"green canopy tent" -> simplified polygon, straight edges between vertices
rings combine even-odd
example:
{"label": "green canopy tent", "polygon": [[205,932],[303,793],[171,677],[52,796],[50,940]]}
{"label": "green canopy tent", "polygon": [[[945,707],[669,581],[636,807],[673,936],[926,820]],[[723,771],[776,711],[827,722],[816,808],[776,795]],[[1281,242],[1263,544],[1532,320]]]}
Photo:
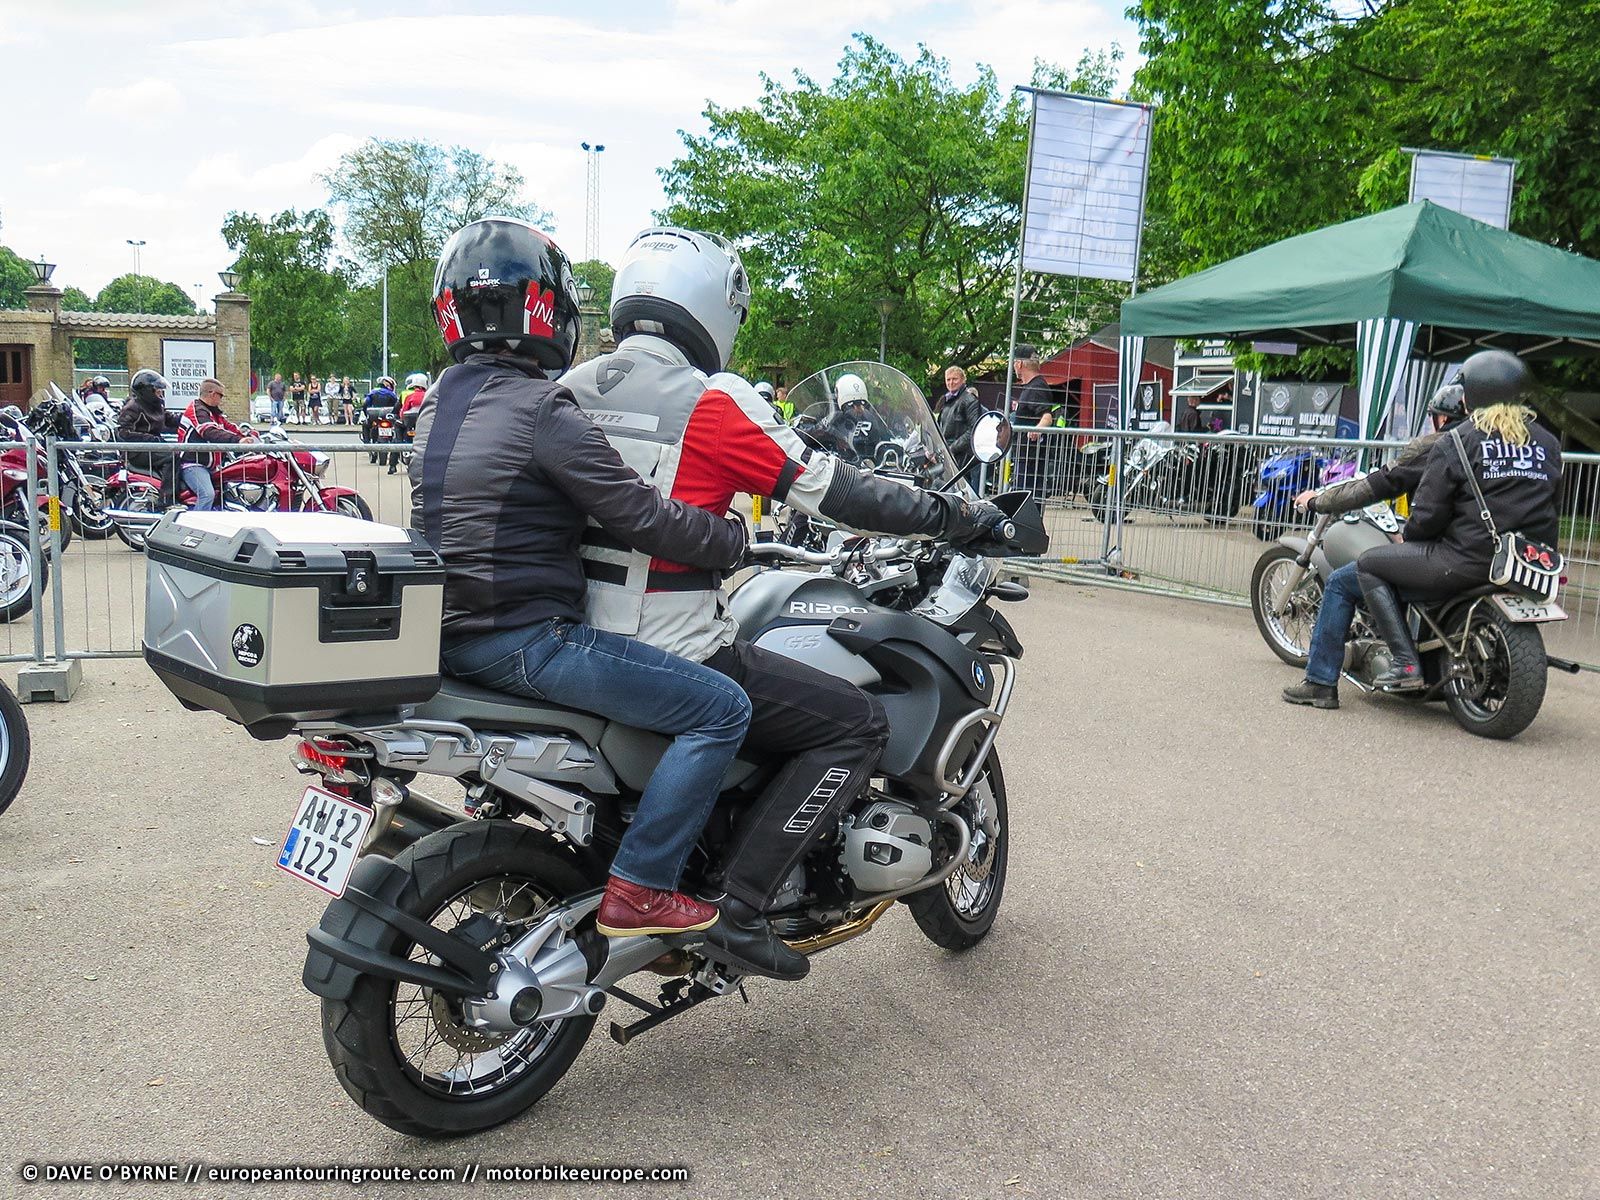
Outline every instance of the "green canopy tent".
{"label": "green canopy tent", "polygon": [[[1568,357],[1600,353],[1600,262],[1510,233],[1424,201],[1287,239],[1130,299],[1121,308],[1123,341],[1148,337],[1206,337],[1356,347],[1362,435],[1371,439],[1382,431],[1412,355],[1433,364],[1458,360],[1486,346],[1503,348],[1528,357]],[[1139,362],[1142,348],[1125,346],[1124,361]],[[1132,380],[1122,380],[1123,396],[1131,394]]]}

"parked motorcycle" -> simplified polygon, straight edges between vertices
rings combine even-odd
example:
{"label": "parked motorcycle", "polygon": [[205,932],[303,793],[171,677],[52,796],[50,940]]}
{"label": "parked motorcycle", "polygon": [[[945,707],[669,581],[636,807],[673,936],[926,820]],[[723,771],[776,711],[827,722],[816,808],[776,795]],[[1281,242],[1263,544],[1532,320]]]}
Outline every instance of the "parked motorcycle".
{"label": "parked motorcycle", "polygon": [[[270,450],[273,444],[287,440],[279,429],[263,435],[260,452],[229,457],[213,474],[219,508],[235,511],[276,511],[337,512],[363,520],[373,519],[369,505],[353,488],[321,484],[330,462],[328,455],[308,450]],[[108,513],[118,537],[132,549],[143,551],[149,532],[169,507],[159,476],[123,467],[107,480]],[[194,503],[194,494],[185,486],[179,490],[178,505],[186,508]],[[287,500],[279,494],[287,486]]]}
{"label": "parked motorcycle", "polygon": [[[411,708],[347,712],[311,721],[256,708],[255,736],[299,734],[295,761],[312,782],[296,805],[277,865],[335,896],[311,933],[303,981],[322,1000],[324,1043],[341,1085],[371,1116],[394,1129],[428,1138],[463,1135],[515,1118],[539,1100],[568,1071],[609,1000],[643,1013],[609,1030],[620,1045],[711,1000],[744,994],[739,976],[699,934],[606,938],[594,924],[611,857],[667,739],[591,715],[446,679],[434,697]],[[1004,894],[1010,838],[1006,786],[996,739],[1015,691],[1022,643],[992,602],[1024,600],[1026,587],[1000,578],[981,552],[1042,553],[1049,545],[1037,507],[1020,491],[995,500],[1011,517],[992,544],[958,549],[940,541],[852,538],[823,553],[768,542],[751,548],[758,561],[776,565],[745,580],[730,601],[745,634],[759,646],[851,680],[881,699],[892,730],[876,783],[839,818],[831,836],[785,879],[771,918],[779,934],[800,953],[815,954],[867,932],[899,900],[928,939],[949,950],[966,950],[989,934]],[[732,818],[784,765],[757,744],[746,747],[686,869],[685,890],[707,886],[731,839]],[[165,600],[145,635],[174,648],[210,617],[197,611],[192,626]],[[147,639],[146,654],[171,689],[192,706],[214,703],[188,668],[163,670],[160,650]],[[467,791],[459,808],[431,801],[413,787],[420,775],[458,781]],[[251,625],[232,632],[234,656],[253,663],[278,633]],[[645,969],[666,977],[653,1000],[622,986],[623,979]],[[220,563],[247,552],[230,541],[214,551]],[[182,517],[160,546],[182,546]],[[941,444],[941,470],[956,473]]]}
{"label": "parked motorcycle", "polygon": [[1263,541],[1273,541],[1295,525],[1294,498],[1305,490],[1351,478],[1355,470],[1354,463],[1348,459],[1330,457],[1306,447],[1294,447],[1270,456],[1260,465],[1257,474],[1261,488],[1253,502],[1255,513],[1251,526],[1257,538]]}
{"label": "parked motorcycle", "polygon": [[[1577,664],[1547,656],[1539,626],[1568,617],[1556,601],[1534,601],[1492,583],[1444,601],[1408,604],[1427,689],[1393,694],[1412,701],[1443,700],[1460,727],[1478,736],[1500,739],[1514,737],[1534,720],[1542,703],[1550,667],[1577,672]],[[1309,534],[1286,535],[1261,555],[1252,575],[1251,601],[1258,628],[1271,650],[1284,662],[1304,669],[1326,579],[1332,571],[1357,559],[1365,550],[1397,541],[1400,527],[1393,510],[1381,503],[1339,516],[1320,515]],[[1346,646],[1343,676],[1365,693],[1390,665],[1391,653],[1359,607]]]}
{"label": "parked motorcycle", "polygon": [[52,437],[56,439],[58,486],[62,508],[70,520],[70,530],[63,526],[63,548],[74,531],[93,541],[112,536],[113,524],[105,512],[106,481],[103,472],[107,464],[117,462],[115,457],[83,440],[75,406],[51,384],[52,395],[37,403],[24,418],[26,424],[37,438]]}

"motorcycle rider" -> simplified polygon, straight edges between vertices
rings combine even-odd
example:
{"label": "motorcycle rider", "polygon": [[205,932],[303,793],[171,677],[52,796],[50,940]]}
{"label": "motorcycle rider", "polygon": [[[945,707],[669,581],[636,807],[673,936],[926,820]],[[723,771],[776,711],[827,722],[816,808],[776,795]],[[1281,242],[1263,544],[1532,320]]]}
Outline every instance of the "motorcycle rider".
{"label": "motorcycle rider", "polygon": [[584,569],[577,550],[587,515],[617,544],[713,570],[731,568],[745,553],[743,525],[661,495],[629,469],[563,387],[548,378],[571,365],[581,327],[577,287],[568,259],[555,243],[523,221],[492,217],[470,223],[452,235],[441,255],[434,282],[434,313],[454,361],[423,402],[410,474],[413,524],[442,555],[446,571],[442,656],[447,671],[477,684],[576,707],[672,736],[617,851],[596,922],[606,936],[683,933],[705,929],[717,920],[717,909],[677,891],[683,865],[699,836],[749,722],[750,702],[727,677],[646,644],[583,624]]}
{"label": "motorcycle rider", "polygon": [[[745,380],[725,370],[750,301],[750,286],[736,250],[722,238],[678,228],[651,228],[635,236],[614,279],[609,318],[619,342],[615,352],[580,364],[561,379],[629,464],[663,493],[722,515],[738,492],[763,495],[854,529],[962,540],[981,538],[1005,520],[999,508],[948,494],[926,492],[867,474],[807,445]],[[745,642],[727,611],[719,577],[673,559],[626,551],[591,526],[583,543],[590,622],[714,668],[742,686],[753,704],[750,744],[788,760],[757,800],[737,817],[722,874],[721,920],[707,932],[707,952],[747,972],[788,979],[804,977],[810,962],[778,939],[763,916],[792,870],[867,783],[887,741],[888,727],[881,703],[852,684]],[[867,388],[857,376],[840,379],[840,401],[864,407]]]}
{"label": "motorcycle rider", "polygon": [[[175,428],[175,416],[165,407],[165,397],[168,384],[164,377],[154,370],[146,368],[138,371],[130,378],[129,397],[118,413],[116,435],[117,441],[130,442],[162,443],[166,440],[163,435]],[[130,469],[143,471],[160,478],[162,495],[171,498],[176,494],[175,458],[171,455],[145,454],[130,451],[125,458]]]}
{"label": "motorcycle rider", "polygon": [[[1368,549],[1358,560],[1359,580],[1366,607],[1391,653],[1391,667],[1373,682],[1381,689],[1401,691],[1427,686],[1398,594],[1399,590],[1422,599],[1440,599],[1489,583],[1489,573],[1496,548],[1451,437],[1444,437],[1432,449],[1399,544]],[[1457,430],[1496,528],[1555,547],[1559,534],[1558,498],[1562,467],[1559,441],[1532,421],[1535,414],[1522,400],[1537,384],[1523,360],[1504,350],[1484,350],[1466,359],[1459,375],[1469,419]]]}
{"label": "motorcycle rider", "polygon": [[[1295,497],[1295,507],[1317,514],[1338,514],[1413,493],[1422,479],[1432,449],[1444,433],[1465,419],[1466,409],[1461,385],[1451,384],[1437,390],[1426,407],[1433,428],[1408,443],[1390,465],[1323,490],[1307,489]],[[1282,690],[1285,702],[1325,709],[1339,708],[1337,684],[1343,666],[1346,643],[1361,594],[1357,563],[1349,563],[1332,572],[1326,582],[1311,640],[1305,679],[1299,684]]]}
{"label": "motorcycle rider", "polygon": [[[197,398],[188,406],[179,422],[179,443],[234,444],[259,441],[254,434],[245,432],[222,413],[220,403],[224,393],[223,384],[209,377],[201,382]],[[182,482],[194,495],[193,510],[199,512],[215,508],[216,492],[212,474],[222,466],[225,455],[215,451],[207,453],[191,453],[182,456],[180,470]],[[281,486],[278,491],[282,508],[287,497]]]}

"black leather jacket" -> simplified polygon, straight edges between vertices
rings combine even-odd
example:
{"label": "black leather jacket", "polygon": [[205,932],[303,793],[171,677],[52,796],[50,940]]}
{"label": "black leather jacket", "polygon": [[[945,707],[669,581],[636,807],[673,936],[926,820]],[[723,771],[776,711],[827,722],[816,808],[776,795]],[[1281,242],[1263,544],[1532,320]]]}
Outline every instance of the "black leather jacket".
{"label": "black leather jacket", "polygon": [[[1457,428],[1498,532],[1515,532],[1554,547],[1559,535],[1558,499],[1562,467],[1559,443],[1547,430],[1532,425],[1529,445],[1518,446],[1487,435],[1467,420]],[[1439,438],[1430,452],[1423,477],[1415,492],[1409,518],[1403,530],[1406,543],[1435,541],[1466,563],[1487,568],[1493,557],[1493,543],[1450,435]]]}
{"label": "black leather jacket", "polygon": [[[1441,431],[1431,431],[1414,439],[1403,448],[1394,462],[1361,478],[1348,481],[1323,490],[1311,499],[1307,507],[1313,513],[1339,514],[1415,492],[1422,479],[1433,447],[1441,437]],[[1446,430],[1453,427],[1458,421],[1446,426]]]}
{"label": "black leather jacket", "polygon": [[529,625],[552,617],[582,622],[587,584],[577,546],[589,517],[629,548],[712,571],[730,568],[742,557],[747,542],[742,526],[705,510],[668,499],[628,467],[567,391],[525,360],[485,352],[447,370],[426,399],[418,417],[415,454],[409,468],[413,504],[412,523],[440,553],[446,568],[443,632],[451,639]]}
{"label": "black leather jacket", "polygon": [[972,429],[986,410],[975,391],[969,387],[962,387],[958,393],[945,395],[939,418],[940,431],[959,469],[964,468],[972,456]]}

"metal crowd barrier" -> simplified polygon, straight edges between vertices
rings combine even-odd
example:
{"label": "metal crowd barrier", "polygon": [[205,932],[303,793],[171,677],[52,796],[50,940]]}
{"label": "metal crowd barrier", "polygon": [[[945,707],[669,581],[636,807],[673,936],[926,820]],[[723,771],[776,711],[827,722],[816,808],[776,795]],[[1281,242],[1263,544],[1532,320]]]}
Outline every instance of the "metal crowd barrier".
{"label": "metal crowd barrier", "polygon": [[[49,519],[43,516],[28,528],[0,525],[0,601],[4,600],[18,572],[31,570],[33,602],[29,611],[0,622],[0,662],[62,663],[85,659],[138,657],[141,653],[145,588],[144,554],[113,533],[97,539],[74,533],[63,551]],[[389,449],[345,437],[237,447],[210,447],[233,456],[256,453],[314,453],[327,458],[319,484],[351,488],[363,499],[373,520],[404,526],[410,518],[409,483],[404,463],[406,448]],[[132,453],[160,460],[195,453],[195,447],[170,443],[58,443],[52,438],[38,443],[50,470],[33,480],[35,456],[25,454],[27,480],[10,481],[26,488],[28,497],[57,498],[49,509],[62,524],[71,520],[59,499],[62,494],[55,449],[85,457]],[[92,463],[84,468],[89,477],[104,481],[115,473],[111,465],[101,470]],[[24,448],[21,442],[0,442],[0,452]],[[47,581],[32,567],[44,558]],[[15,547],[27,538],[26,557],[19,558]],[[30,512],[39,503],[29,499]],[[392,459],[396,473],[387,472]]]}
{"label": "metal crowd barrier", "polygon": [[[1018,427],[1008,457],[988,475],[990,491],[1027,486],[1041,502],[1052,547],[1046,559],[1018,560],[1020,565],[1083,580],[1247,607],[1252,573],[1262,551],[1286,531],[1309,529],[1311,518],[1294,510],[1292,496],[1320,484],[1330,465],[1364,461],[1368,469],[1390,463],[1405,443],[1231,435]],[[1560,596],[1570,619],[1544,629],[1550,652],[1600,670],[1600,454],[1565,454],[1561,502],[1561,547],[1568,559],[1568,581]],[[1270,464],[1283,474],[1269,490],[1261,471]]]}

